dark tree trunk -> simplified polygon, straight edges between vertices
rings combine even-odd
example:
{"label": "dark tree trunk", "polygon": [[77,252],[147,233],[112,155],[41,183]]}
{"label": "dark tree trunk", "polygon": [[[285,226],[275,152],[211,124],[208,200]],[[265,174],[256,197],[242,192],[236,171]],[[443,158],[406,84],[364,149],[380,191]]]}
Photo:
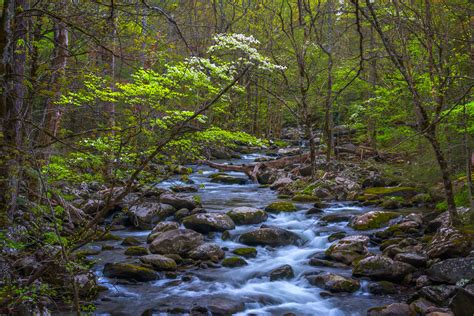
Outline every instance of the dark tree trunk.
{"label": "dark tree trunk", "polygon": [[17,200],[21,175],[22,128],[22,117],[26,113],[24,102],[26,96],[25,73],[26,55],[27,21],[25,17],[21,16],[21,12],[27,8],[27,0],[5,0],[2,17],[2,29],[0,43],[2,53],[1,66],[1,71],[3,75],[2,85],[3,93],[1,99],[1,120],[2,132],[1,139],[0,188],[0,208],[1,216],[0,221],[1,227],[11,221],[17,206]]}

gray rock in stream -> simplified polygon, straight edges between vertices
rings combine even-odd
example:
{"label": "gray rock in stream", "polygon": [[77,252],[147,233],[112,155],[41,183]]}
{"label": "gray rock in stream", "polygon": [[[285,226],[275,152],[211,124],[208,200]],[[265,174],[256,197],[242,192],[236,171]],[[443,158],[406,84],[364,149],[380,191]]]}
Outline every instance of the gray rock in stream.
{"label": "gray rock in stream", "polygon": [[162,204],[163,203],[171,205],[175,208],[178,209],[186,208],[190,210],[200,206],[200,203],[196,200],[195,200],[193,196],[177,193],[178,194],[166,193],[160,196],[160,200]]}
{"label": "gray rock in stream", "polygon": [[180,314],[203,315],[232,315],[245,309],[245,305],[243,302],[237,301],[235,297],[222,296],[218,296],[191,297],[187,297],[175,296],[167,297],[165,301],[159,302],[156,303],[157,307],[148,310],[143,313],[142,316],[154,315],[158,313]]}
{"label": "gray rock in stream", "polygon": [[262,228],[258,229],[248,232],[242,234],[239,238],[239,242],[252,246],[259,245],[275,247],[281,246],[294,245],[299,245],[302,241],[300,237],[296,234],[290,231],[281,228],[273,227],[269,227],[267,228]]}
{"label": "gray rock in stream", "polygon": [[201,233],[218,232],[222,232],[227,230],[231,230],[235,228],[235,224],[231,218],[228,215],[220,213],[199,213],[189,216],[185,217],[183,220],[183,225],[187,228],[192,229],[196,231]]}
{"label": "gray rock in stream", "polygon": [[189,252],[204,243],[204,239],[202,235],[198,233],[193,230],[185,229],[176,229],[174,230],[170,230],[162,233],[157,236],[150,245],[150,252],[157,254],[178,254],[182,256],[187,256]]}

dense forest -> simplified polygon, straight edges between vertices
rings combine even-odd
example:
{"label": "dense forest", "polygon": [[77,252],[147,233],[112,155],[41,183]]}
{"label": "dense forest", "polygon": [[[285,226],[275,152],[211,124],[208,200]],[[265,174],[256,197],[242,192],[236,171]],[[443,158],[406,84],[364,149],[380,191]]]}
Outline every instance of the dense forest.
{"label": "dense forest", "polygon": [[271,315],[474,316],[474,190],[472,182],[474,159],[474,3],[468,0],[2,0],[1,26],[0,181],[0,315]]}

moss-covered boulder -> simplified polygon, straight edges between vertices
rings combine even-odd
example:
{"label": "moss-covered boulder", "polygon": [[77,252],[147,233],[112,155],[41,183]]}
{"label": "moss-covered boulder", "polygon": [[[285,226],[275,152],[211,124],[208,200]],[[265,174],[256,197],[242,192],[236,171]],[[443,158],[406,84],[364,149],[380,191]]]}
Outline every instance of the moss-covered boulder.
{"label": "moss-covered boulder", "polygon": [[155,270],[162,271],[173,271],[177,269],[177,265],[175,261],[171,258],[166,257],[166,256],[155,254],[149,254],[151,255],[147,255],[140,257],[140,261],[144,262],[143,263],[151,265]]}
{"label": "moss-covered boulder", "polygon": [[158,279],[158,275],[156,274],[154,270],[134,264],[128,263],[106,263],[103,272],[106,277],[123,279],[139,281],[145,282],[146,281],[150,281]]}
{"label": "moss-covered boulder", "polygon": [[306,194],[297,194],[291,199],[296,202],[308,203],[312,203],[316,202],[320,200],[318,197],[312,195]]}
{"label": "moss-covered boulder", "polygon": [[357,230],[367,230],[379,228],[385,225],[392,219],[398,216],[398,214],[393,212],[377,211],[371,211],[364,214],[357,216],[353,218],[349,225],[353,228]]}
{"label": "moss-covered boulder", "polygon": [[240,257],[228,257],[230,258],[225,258],[222,262],[222,266],[231,268],[238,267],[242,266],[247,265],[247,262],[243,259]]}
{"label": "moss-covered boulder", "polygon": [[235,224],[239,225],[243,225],[256,224],[261,223],[267,220],[268,214],[264,211],[260,209],[249,207],[237,207],[226,213],[233,220]]}
{"label": "moss-covered boulder", "polygon": [[254,258],[257,256],[257,252],[256,248],[250,247],[241,247],[243,248],[238,248],[232,251],[235,255],[238,255],[247,258]]}
{"label": "moss-covered boulder", "polygon": [[141,256],[146,255],[149,253],[147,248],[140,246],[131,246],[125,250],[124,254],[128,256]]}
{"label": "moss-covered boulder", "polygon": [[306,276],[310,284],[314,285],[329,291],[338,293],[341,292],[354,292],[359,289],[360,285],[359,281],[350,278],[346,278],[342,276],[328,272],[324,272],[319,274]]}
{"label": "moss-covered boulder", "polygon": [[244,185],[245,184],[249,181],[248,180],[244,178],[227,175],[217,175],[211,179],[211,182],[215,183],[232,184]]}
{"label": "moss-covered boulder", "polygon": [[251,231],[242,234],[239,238],[239,242],[252,246],[256,246],[258,245],[275,247],[282,246],[293,245],[297,245],[301,243],[301,238],[296,234],[290,231],[283,229],[275,227],[269,227],[267,228],[261,228]]}
{"label": "moss-covered boulder", "polygon": [[358,235],[343,238],[333,243],[325,252],[326,256],[334,260],[350,265],[358,259],[364,258],[369,252],[367,246],[368,246],[369,238],[366,236]]}
{"label": "moss-covered boulder", "polygon": [[356,263],[353,270],[353,276],[363,276],[368,277],[375,280],[385,280],[400,281],[409,273],[413,272],[415,268],[409,264],[402,262],[396,261],[386,256],[382,255],[375,255],[363,259]]}
{"label": "moss-covered boulder", "polygon": [[409,305],[404,303],[394,303],[386,306],[376,307],[375,307],[368,309],[367,314],[367,316],[401,316],[412,315],[412,312]]}
{"label": "moss-covered boulder", "polygon": [[295,205],[293,203],[285,201],[276,201],[278,202],[274,202],[268,205],[265,209],[266,212],[274,213],[287,212],[293,212],[297,211],[297,209]]}
{"label": "moss-covered boulder", "polygon": [[382,208],[387,209],[397,209],[401,207],[402,207],[403,204],[406,204],[403,198],[402,197],[394,196],[396,197],[388,196],[390,197],[385,197],[381,200],[380,205]]}
{"label": "moss-covered boulder", "polygon": [[183,220],[183,225],[187,228],[192,229],[196,231],[201,233],[218,232],[223,232],[227,230],[231,230],[235,228],[235,223],[228,215],[220,213],[200,213],[185,217]]}

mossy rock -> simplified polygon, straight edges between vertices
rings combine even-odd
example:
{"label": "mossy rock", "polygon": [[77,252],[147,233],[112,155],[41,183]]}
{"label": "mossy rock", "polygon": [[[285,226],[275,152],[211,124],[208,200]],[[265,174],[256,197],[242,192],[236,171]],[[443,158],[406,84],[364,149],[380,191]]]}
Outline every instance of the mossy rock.
{"label": "mossy rock", "polygon": [[114,235],[110,233],[108,233],[104,235],[99,234],[99,239],[97,240],[104,241],[118,241],[123,239],[118,236]]}
{"label": "mossy rock", "polygon": [[222,262],[222,266],[231,268],[238,267],[242,266],[247,265],[247,262],[243,259],[240,257],[228,257],[230,258],[225,258]]}
{"label": "mossy rock", "polygon": [[376,187],[368,188],[364,190],[364,195],[375,196],[393,196],[408,197],[412,197],[416,195],[418,193],[416,189],[412,187],[405,187],[402,186],[398,187]]}
{"label": "mossy rock", "polygon": [[274,202],[269,205],[265,208],[265,211],[272,213],[289,212],[293,212],[297,211],[297,209],[295,205],[291,202],[283,201],[277,201],[279,202]]}
{"label": "mossy rock", "polygon": [[404,202],[402,198],[398,197],[384,197],[381,203],[380,204],[381,207],[385,209],[397,209],[401,207],[403,202]]}
{"label": "mossy rock", "polygon": [[319,198],[308,194],[296,194],[292,199],[293,201],[298,202],[304,202],[313,203],[319,201]]}
{"label": "mossy rock", "polygon": [[291,197],[289,195],[285,194],[280,194],[276,197],[278,197],[278,199],[288,199]]}
{"label": "mossy rock", "polygon": [[107,277],[123,279],[127,279],[144,282],[158,279],[158,275],[152,269],[129,263],[106,263],[103,271],[105,276]]}
{"label": "mossy rock", "polygon": [[140,246],[133,246],[128,248],[127,248],[124,254],[128,256],[141,256],[146,255],[149,253],[147,248]]}
{"label": "mossy rock", "polygon": [[226,213],[233,220],[235,224],[239,225],[243,225],[256,224],[266,221],[268,217],[267,213],[260,209],[249,207],[237,207]]}
{"label": "mossy rock", "polygon": [[331,242],[335,241],[336,240],[341,239],[345,237],[346,237],[346,233],[341,231],[342,232],[337,232],[332,234],[328,236],[328,241]]}
{"label": "mossy rock", "polygon": [[211,174],[207,177],[213,179],[219,176],[230,176],[226,173],[222,172],[219,172]]}
{"label": "mossy rock", "polygon": [[328,214],[323,216],[319,219],[322,221],[329,222],[327,223],[341,222],[350,221],[353,217],[353,215],[347,214]]}
{"label": "mossy rock", "polygon": [[159,255],[155,254],[150,254],[152,255],[147,255],[140,257],[140,261],[144,262],[143,263],[151,265],[155,270],[166,271],[173,271],[177,269],[177,265],[175,260],[166,256]]}
{"label": "mossy rock", "polygon": [[245,247],[241,248],[238,248],[232,251],[234,254],[247,258],[254,258],[257,256],[257,252],[256,248],[250,247]]}
{"label": "mossy rock", "polygon": [[386,224],[392,219],[398,216],[398,214],[393,212],[376,211],[373,211],[357,216],[351,221],[350,225],[353,229],[360,230],[367,230],[379,228]]}
{"label": "mossy rock", "polygon": [[129,237],[124,238],[121,244],[121,245],[128,246],[137,246],[141,244],[140,240],[139,240],[135,237],[131,236],[127,236]]}

